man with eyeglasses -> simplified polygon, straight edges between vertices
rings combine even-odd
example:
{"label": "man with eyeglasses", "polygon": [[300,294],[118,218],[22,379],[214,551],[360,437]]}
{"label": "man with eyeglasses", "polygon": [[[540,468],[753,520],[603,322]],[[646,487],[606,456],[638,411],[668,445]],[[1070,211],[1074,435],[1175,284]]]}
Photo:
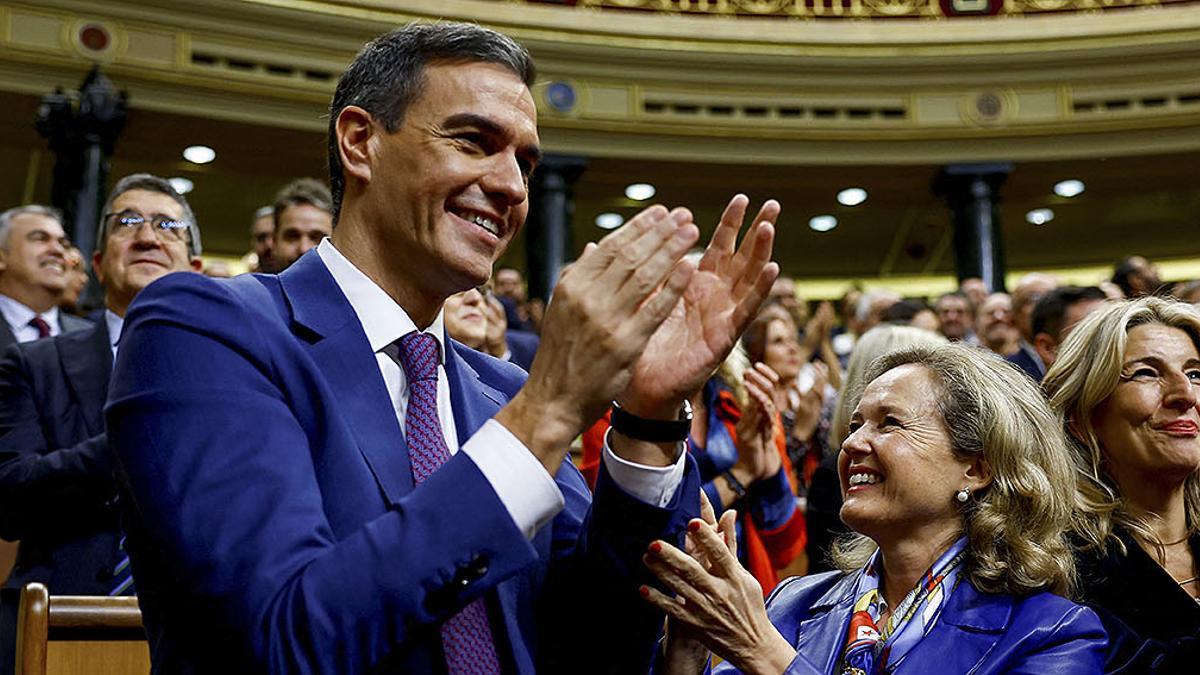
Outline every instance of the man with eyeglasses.
{"label": "man with eyeglasses", "polygon": [[[0,641],[13,645],[16,594],[24,584],[34,581],[45,583],[53,594],[102,595],[133,593],[132,578],[123,547],[116,500],[117,489],[106,440],[103,411],[113,360],[118,349],[124,314],[136,295],[153,281],[174,271],[199,271],[201,245],[195,218],[186,200],[163,179],[144,173],[121,178],[106,201],[93,259],[94,269],[105,290],[105,315],[89,329],[10,348],[0,362],[0,538],[21,540],[17,564],[5,587],[0,618]],[[5,657],[0,672],[8,672],[14,663]]]}
{"label": "man with eyeglasses", "polygon": [[0,350],[14,343],[36,340],[90,327],[90,322],[60,312],[58,306],[69,280],[66,253],[70,245],[63,228],[59,211],[40,205],[26,205],[0,212],[0,313],[4,320],[0,322]]}

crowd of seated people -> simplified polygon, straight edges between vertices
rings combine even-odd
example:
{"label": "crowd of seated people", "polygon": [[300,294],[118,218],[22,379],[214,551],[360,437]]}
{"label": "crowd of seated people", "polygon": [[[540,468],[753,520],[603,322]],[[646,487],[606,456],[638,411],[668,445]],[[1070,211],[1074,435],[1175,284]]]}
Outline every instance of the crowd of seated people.
{"label": "crowd of seated people", "polygon": [[[214,639],[225,641],[234,672],[496,672],[997,673],[1187,673],[1200,657],[1200,318],[1198,281],[1166,283],[1146,258],[1130,256],[1094,287],[1069,285],[1044,272],[1024,275],[1008,293],[970,277],[940,296],[905,298],[888,288],[852,289],[838,302],[806,303],[769,260],[779,204],[768,200],[737,247],[749,200],[735,196],[704,252],[684,257],[700,236],[687,209],[646,209],[566,269],[551,304],[530,298],[521,271],[466,254],[482,240],[499,251],[523,220],[527,187],[503,171],[536,162],[526,102],[533,67],[518,44],[485,28],[444,25],[400,29],[360,55],[342,88],[369,87],[387,50],[417,50],[410,116],[346,104],[334,107],[330,130],[339,156],[331,186],[307,177],[286,186],[251,218],[252,275],[219,281],[202,277],[200,226],[186,199],[160,177],[138,173],[118,179],[105,202],[91,261],[71,246],[55,209],[27,204],[0,213],[0,524],[13,562],[0,558],[0,675],[12,671],[17,592],[26,582],[45,582],[53,595],[141,595],[156,663],[165,672],[206,672],[226,656],[205,651]],[[452,145],[479,174],[447,198],[447,218],[475,237],[446,244],[411,222],[389,230],[397,193],[421,201],[420,177],[461,168],[411,136],[438,124],[470,126]],[[441,119],[437,105],[479,99],[508,115],[490,127],[468,114]],[[609,661],[593,660],[578,632],[622,644]],[[103,289],[103,306],[89,312],[80,299],[90,269]],[[480,212],[488,199],[505,200],[505,225]],[[371,116],[398,114],[395,131]],[[495,133],[484,152],[470,138]],[[399,267],[384,252],[412,252]],[[388,162],[430,163],[379,171]]]}

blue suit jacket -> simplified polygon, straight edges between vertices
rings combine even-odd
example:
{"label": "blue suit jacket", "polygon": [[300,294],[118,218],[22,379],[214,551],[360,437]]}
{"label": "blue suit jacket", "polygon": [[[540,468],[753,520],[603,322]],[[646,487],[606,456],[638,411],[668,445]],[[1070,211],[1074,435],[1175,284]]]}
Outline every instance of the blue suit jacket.
{"label": "blue suit jacket", "polygon": [[[980,593],[965,579],[955,590],[931,631],[909,653],[896,672],[919,674],[963,674],[1018,673],[1032,675],[1083,675],[1103,672],[1106,636],[1099,620],[1091,610],[1046,592],[1022,597]],[[859,572],[852,573],[831,572],[789,579],[779,586],[768,601],[768,613],[774,625],[799,651],[787,672],[791,674],[828,675],[834,673],[845,642]],[[738,672],[731,665],[721,664],[716,673]]]}
{"label": "blue suit jacket", "polygon": [[[645,671],[662,618],[638,598],[635,586],[649,578],[639,562],[646,545],[657,536],[679,541],[687,520],[698,512],[696,470],[692,465],[668,508],[652,508],[628,496],[604,476],[594,508],[580,473],[566,460],[555,478],[567,505],[531,542],[518,530],[497,495],[471,459],[460,451],[415,489],[404,442],[376,361],[358,319],[314,251],[280,275],[218,281],[191,274],[168,275],[143,291],[128,314],[107,410],[110,437],[129,496],[128,543],[156,672],[443,672],[438,624],[470,601],[486,597],[497,647],[506,672]],[[465,441],[512,397],[525,380],[519,369],[447,340],[446,369],[460,441]],[[610,651],[602,655],[579,655],[570,636],[582,629],[609,636]]]}

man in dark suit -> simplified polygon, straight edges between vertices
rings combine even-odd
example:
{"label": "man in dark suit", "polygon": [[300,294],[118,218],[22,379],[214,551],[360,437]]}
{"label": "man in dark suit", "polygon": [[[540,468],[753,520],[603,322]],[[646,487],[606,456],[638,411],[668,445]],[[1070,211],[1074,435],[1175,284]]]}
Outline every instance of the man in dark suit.
{"label": "man in dark suit", "polygon": [[[133,298],[144,286],[173,271],[200,270],[200,241],[193,214],[185,201],[165,179],[138,173],[118,181],[106,204],[93,263],[97,276],[105,287],[105,313],[90,329],[8,348],[0,364],[0,537],[22,540],[16,566],[5,587],[4,618],[0,619],[0,639],[12,646],[16,594],[24,584],[34,581],[45,583],[53,594],[108,595],[130,593],[131,577],[121,564],[124,556],[115,497],[118,491],[106,442],[103,408],[124,315]],[[0,672],[10,671],[14,663],[6,657]]]}
{"label": "man in dark suit", "polygon": [[4,320],[0,322],[0,350],[16,342],[25,342],[91,327],[91,322],[60,312],[58,305],[69,279],[66,253],[70,245],[62,226],[60,214],[55,210],[41,205],[28,205],[10,209],[0,214],[0,313]]}
{"label": "man in dark suit", "polygon": [[[128,543],[155,665],[160,672],[489,673],[645,671],[663,618],[640,599],[641,555],[657,537],[678,542],[689,517],[698,514],[698,473],[681,446],[690,423],[680,420],[686,398],[723,359],[768,292],[778,267],[769,262],[778,203],[767,202],[738,250],[735,245],[748,200],[735,197],[698,268],[681,258],[700,236],[687,210],[651,207],[585,253],[564,273],[546,316],[542,345],[530,374],[446,338],[441,309],[447,297],[482,283],[527,216],[527,182],[540,157],[529,53],[508,38],[473,24],[405,26],[368,44],[342,76],[331,106],[330,161],[336,220],[335,233],[281,274],[220,280],[173,274],[143,292],[131,309],[110,392],[107,429],[127,498]],[[625,413],[614,425],[594,499],[566,454],[571,440],[604,412],[615,397]],[[579,635],[601,636],[603,649],[581,653]]]}

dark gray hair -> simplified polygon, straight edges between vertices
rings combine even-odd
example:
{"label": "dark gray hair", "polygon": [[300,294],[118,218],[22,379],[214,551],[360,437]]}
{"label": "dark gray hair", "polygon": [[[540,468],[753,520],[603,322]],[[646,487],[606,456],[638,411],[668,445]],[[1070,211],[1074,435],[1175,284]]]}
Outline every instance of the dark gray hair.
{"label": "dark gray hair", "polygon": [[185,197],[174,189],[168,180],[148,173],[139,173],[126,176],[118,181],[109,194],[103,208],[100,222],[97,229],[96,250],[102,253],[107,248],[107,230],[104,215],[111,212],[115,201],[120,195],[132,190],[142,190],[164,194],[171,198],[182,208],[182,220],[188,225],[189,239],[189,252],[192,257],[199,256],[202,250],[200,233],[195,216]]}
{"label": "dark gray hair", "polygon": [[306,205],[311,206],[332,214],[332,198],[329,190],[323,183],[313,178],[300,178],[283,187],[277,195],[271,209],[273,216],[273,228],[277,231],[280,226],[281,217],[284,211],[291,206]]}
{"label": "dark gray hair", "polygon": [[23,215],[39,215],[48,217],[53,219],[62,225],[62,215],[60,211],[52,207],[35,204],[31,204],[11,208],[0,213],[0,249],[7,249],[13,221],[16,217]]}
{"label": "dark gray hair", "polygon": [[502,33],[471,23],[442,22],[438,23],[410,23],[381,36],[365,45],[341,76],[330,106],[328,153],[334,222],[339,218],[344,190],[343,169],[337,145],[336,123],[340,112],[348,106],[360,106],[381,123],[388,133],[395,132],[402,121],[407,108],[421,93],[424,83],[424,69],[431,64],[449,62],[482,62],[505,66],[530,87],[535,77],[533,61],[526,49]]}

